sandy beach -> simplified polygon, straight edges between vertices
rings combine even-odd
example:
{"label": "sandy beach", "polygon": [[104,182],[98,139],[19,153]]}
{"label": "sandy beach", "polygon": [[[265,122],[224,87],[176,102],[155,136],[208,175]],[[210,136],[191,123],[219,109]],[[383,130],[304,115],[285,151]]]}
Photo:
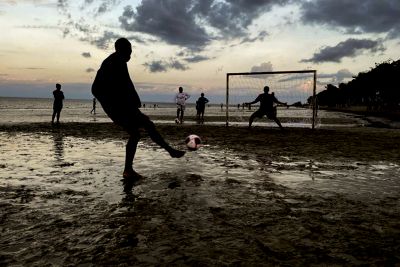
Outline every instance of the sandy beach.
{"label": "sandy beach", "polygon": [[172,145],[184,149],[183,139],[190,133],[198,134],[203,141],[204,146],[180,159],[172,159],[145,136],[140,142],[134,166],[144,178],[134,184],[121,180],[126,134],[111,123],[65,123],[55,127],[45,123],[20,123],[0,125],[0,167],[1,171],[0,188],[0,265],[5,266],[230,266],[366,266],[395,266],[400,264],[400,165],[399,129],[356,127],[311,130],[292,128],[282,132],[274,127],[256,127],[251,130],[245,128],[203,125],[157,125],[158,129]]}

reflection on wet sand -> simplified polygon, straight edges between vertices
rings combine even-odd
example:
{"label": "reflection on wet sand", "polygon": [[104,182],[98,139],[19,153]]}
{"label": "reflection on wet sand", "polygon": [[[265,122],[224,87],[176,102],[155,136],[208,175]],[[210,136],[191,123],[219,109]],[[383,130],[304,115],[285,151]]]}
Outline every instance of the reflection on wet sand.
{"label": "reflection on wet sand", "polygon": [[[245,265],[249,266],[270,265],[298,266],[319,265],[354,265],[397,266],[400,262],[397,256],[399,244],[400,198],[399,132],[385,129],[354,129],[311,132],[303,129],[296,129],[281,133],[272,129],[255,129],[250,132],[239,128],[157,126],[175,146],[179,146],[190,131],[203,137],[205,145],[197,151],[188,153],[183,159],[171,159],[167,153],[156,147],[146,138],[139,144],[135,168],[144,178],[139,181],[121,179],[121,168],[124,163],[124,135],[110,125],[72,125],[60,125],[60,132],[42,125],[14,126],[0,134],[0,177],[0,265],[73,266],[81,265],[96,266],[144,266],[165,265],[182,266]],[[376,148],[386,148],[377,154]]]}
{"label": "reflection on wet sand", "polygon": [[63,132],[62,134],[61,130],[56,130],[52,133],[52,137],[54,144],[53,146],[54,150],[54,158],[57,163],[57,164],[61,165],[63,163],[64,157],[64,151]]}

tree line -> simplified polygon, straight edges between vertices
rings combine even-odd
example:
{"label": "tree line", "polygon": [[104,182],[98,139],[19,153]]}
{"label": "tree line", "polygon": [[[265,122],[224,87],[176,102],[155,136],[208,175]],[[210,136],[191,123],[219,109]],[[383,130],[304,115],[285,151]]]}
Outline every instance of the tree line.
{"label": "tree line", "polygon": [[321,91],[317,95],[318,106],[337,107],[366,106],[367,110],[384,111],[391,111],[400,110],[400,60],[394,61],[390,60],[382,63],[376,63],[374,68],[366,72],[361,72],[350,81],[346,83],[340,83],[338,87],[329,83],[326,87],[326,90]]}

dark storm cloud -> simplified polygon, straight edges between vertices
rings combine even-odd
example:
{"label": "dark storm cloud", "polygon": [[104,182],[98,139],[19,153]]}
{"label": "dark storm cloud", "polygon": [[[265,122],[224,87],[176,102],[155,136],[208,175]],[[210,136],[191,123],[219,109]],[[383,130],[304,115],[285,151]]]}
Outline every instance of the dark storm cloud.
{"label": "dark storm cloud", "polygon": [[90,52],[83,52],[81,55],[86,58],[90,58],[91,56]]}
{"label": "dark storm cloud", "polygon": [[145,0],[136,8],[136,12],[129,6],[125,7],[123,14],[119,19],[123,28],[128,31],[137,31],[153,35],[160,38],[164,41],[170,44],[195,48],[205,46],[211,39],[206,32],[204,28],[196,23],[195,17],[191,11],[191,0],[171,0],[167,1],[151,0]]}
{"label": "dark storm cloud", "polygon": [[226,37],[242,37],[247,36],[247,27],[257,18],[262,14],[271,10],[275,6],[282,6],[288,4],[291,0],[255,0],[251,1],[243,0],[227,0],[225,1],[209,1],[210,3],[209,9],[203,12],[204,17],[205,17],[210,25],[211,26],[219,30],[222,35]]}
{"label": "dark storm cloud", "polygon": [[400,37],[400,4],[399,0],[366,0],[360,1],[338,0],[333,1],[329,0],[315,0],[313,1],[303,1],[301,8],[302,16],[301,18],[304,23],[318,24],[318,25],[322,24],[335,27],[341,27],[350,33],[355,33],[359,32],[364,33],[389,33],[389,37]]}
{"label": "dark storm cloud", "polygon": [[317,53],[314,53],[313,57],[309,59],[304,59],[300,62],[311,62],[315,63],[330,62],[334,62],[339,63],[345,57],[354,57],[365,51],[368,52],[373,53],[385,50],[381,40],[357,39],[351,39],[341,42],[335,46],[329,46],[321,48]]}
{"label": "dark storm cloud", "polygon": [[[252,1],[238,0],[227,0],[223,1],[209,0],[200,1],[190,0],[143,0],[139,6],[134,9],[130,6],[126,6],[122,15],[119,19],[121,23],[122,28],[128,31],[137,31],[155,36],[159,38],[166,43],[185,47],[195,50],[200,50],[213,40],[223,38],[244,38],[248,37],[248,26],[258,17],[276,5],[284,5],[289,3],[289,0],[256,0]],[[255,39],[246,39],[246,41],[252,41],[257,40],[266,36],[266,32],[261,32],[259,36]]]}

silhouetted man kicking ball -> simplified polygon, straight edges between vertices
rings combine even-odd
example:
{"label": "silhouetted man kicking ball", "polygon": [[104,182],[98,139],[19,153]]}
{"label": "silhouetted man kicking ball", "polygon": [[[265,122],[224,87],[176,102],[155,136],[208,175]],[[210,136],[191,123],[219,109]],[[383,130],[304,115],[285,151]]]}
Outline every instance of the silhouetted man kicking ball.
{"label": "silhouetted man kicking ball", "polygon": [[255,118],[262,118],[265,114],[267,118],[275,121],[282,130],[283,128],[280,122],[277,117],[277,111],[275,106],[274,108],[274,103],[275,103],[287,106],[287,103],[283,103],[279,101],[278,100],[274,95],[273,93],[269,94],[269,87],[265,85],[264,89],[264,93],[260,94],[254,101],[247,103],[244,104],[249,105],[259,102],[260,102],[260,106],[258,110],[253,113],[250,117],[249,122],[249,128],[250,128]]}
{"label": "silhouetted man kicking ball", "polygon": [[132,50],[130,42],[124,38],[120,38],[115,43],[115,52],[104,60],[97,74],[92,86],[92,92],[102,106],[107,115],[112,119],[114,123],[121,126],[128,132],[130,136],[126,146],[126,151],[125,166],[123,174],[123,178],[136,178],[141,176],[133,170],[133,160],[135,155],[138,142],[141,138],[139,129],[144,128],[148,133],[152,140],[166,150],[174,158],[181,158],[186,152],[172,148],[162,137],[157,131],[153,122],[144,114],[139,109],[142,105],[129,74],[127,66]]}

